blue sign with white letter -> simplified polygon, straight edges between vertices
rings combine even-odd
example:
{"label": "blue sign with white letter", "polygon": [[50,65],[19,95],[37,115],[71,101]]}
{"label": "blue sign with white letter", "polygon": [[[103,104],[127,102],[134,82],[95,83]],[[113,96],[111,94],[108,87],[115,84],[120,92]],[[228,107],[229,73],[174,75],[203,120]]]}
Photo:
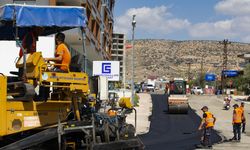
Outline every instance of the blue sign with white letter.
{"label": "blue sign with white letter", "polygon": [[102,64],[102,73],[105,73],[110,74],[111,72],[111,63],[105,63],[107,62],[103,63]]}
{"label": "blue sign with white letter", "polygon": [[205,76],[205,80],[208,81],[215,81],[216,77],[216,76],[217,75],[213,74],[209,73],[211,74],[206,74]]}
{"label": "blue sign with white letter", "polygon": [[236,70],[224,70],[223,72],[222,70],[222,75],[224,75],[226,77],[234,77],[238,76],[238,71]]}

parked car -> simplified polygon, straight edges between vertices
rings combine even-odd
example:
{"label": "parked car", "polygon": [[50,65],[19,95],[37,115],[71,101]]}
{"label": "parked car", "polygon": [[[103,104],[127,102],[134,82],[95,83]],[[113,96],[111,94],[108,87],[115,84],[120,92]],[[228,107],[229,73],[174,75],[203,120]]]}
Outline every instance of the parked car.
{"label": "parked car", "polygon": [[194,86],[191,90],[191,94],[196,94],[201,95],[199,94],[204,94],[204,93],[201,87],[197,86]]}
{"label": "parked car", "polygon": [[151,84],[147,84],[146,86],[146,90],[149,92],[154,92],[155,89],[153,85]]}
{"label": "parked car", "polygon": [[135,84],[134,88],[136,93],[140,93],[142,91],[141,86],[140,84]]}

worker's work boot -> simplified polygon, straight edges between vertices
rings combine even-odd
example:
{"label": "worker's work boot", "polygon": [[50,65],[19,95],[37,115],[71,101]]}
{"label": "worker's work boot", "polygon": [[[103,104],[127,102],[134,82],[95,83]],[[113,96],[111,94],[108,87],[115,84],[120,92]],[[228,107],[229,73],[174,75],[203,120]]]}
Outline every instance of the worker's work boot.
{"label": "worker's work boot", "polygon": [[231,141],[236,141],[237,139],[238,138],[234,137],[229,140]]}
{"label": "worker's work boot", "polygon": [[195,146],[197,147],[195,148],[202,149],[212,149],[214,147],[210,146],[200,144]]}
{"label": "worker's work boot", "polygon": [[210,146],[206,146],[201,149],[212,149],[212,147]]}
{"label": "worker's work boot", "polygon": [[197,148],[203,148],[205,146],[202,144],[198,144],[194,146]]}

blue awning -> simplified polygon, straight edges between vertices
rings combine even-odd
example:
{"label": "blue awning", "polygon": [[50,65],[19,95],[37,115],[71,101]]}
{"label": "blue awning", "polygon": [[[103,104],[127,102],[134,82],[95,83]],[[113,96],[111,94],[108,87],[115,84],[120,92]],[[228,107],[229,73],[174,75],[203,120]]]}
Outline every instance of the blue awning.
{"label": "blue awning", "polygon": [[5,5],[1,7],[0,8],[0,20],[3,21],[12,21],[16,19],[16,26],[19,27],[37,26],[44,27],[49,27],[53,26],[62,27],[85,27],[86,25],[86,13],[84,8],[82,7],[54,6],[39,6],[21,5],[17,5],[11,4],[13,5]]}
{"label": "blue awning", "polygon": [[[26,5],[8,4],[0,7],[0,40],[14,40],[16,35],[18,35],[20,39],[22,39],[23,35],[33,27],[37,26],[45,28],[43,35],[47,35],[77,27],[86,27],[87,18],[86,16],[86,12],[85,8],[81,7],[59,6],[40,6]],[[16,32],[16,27],[18,27],[18,34]]]}

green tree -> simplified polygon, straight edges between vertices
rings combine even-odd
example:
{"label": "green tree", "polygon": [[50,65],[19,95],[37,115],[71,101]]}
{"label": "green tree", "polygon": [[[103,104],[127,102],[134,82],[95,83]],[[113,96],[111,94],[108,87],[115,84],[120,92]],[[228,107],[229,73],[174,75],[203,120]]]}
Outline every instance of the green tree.
{"label": "green tree", "polygon": [[[239,76],[235,78],[230,79],[233,81],[233,85],[236,89],[237,87],[237,90],[244,92],[246,93],[244,94],[250,94],[250,64],[246,66],[243,71],[244,71],[244,74]],[[228,78],[227,80],[229,80]]]}

